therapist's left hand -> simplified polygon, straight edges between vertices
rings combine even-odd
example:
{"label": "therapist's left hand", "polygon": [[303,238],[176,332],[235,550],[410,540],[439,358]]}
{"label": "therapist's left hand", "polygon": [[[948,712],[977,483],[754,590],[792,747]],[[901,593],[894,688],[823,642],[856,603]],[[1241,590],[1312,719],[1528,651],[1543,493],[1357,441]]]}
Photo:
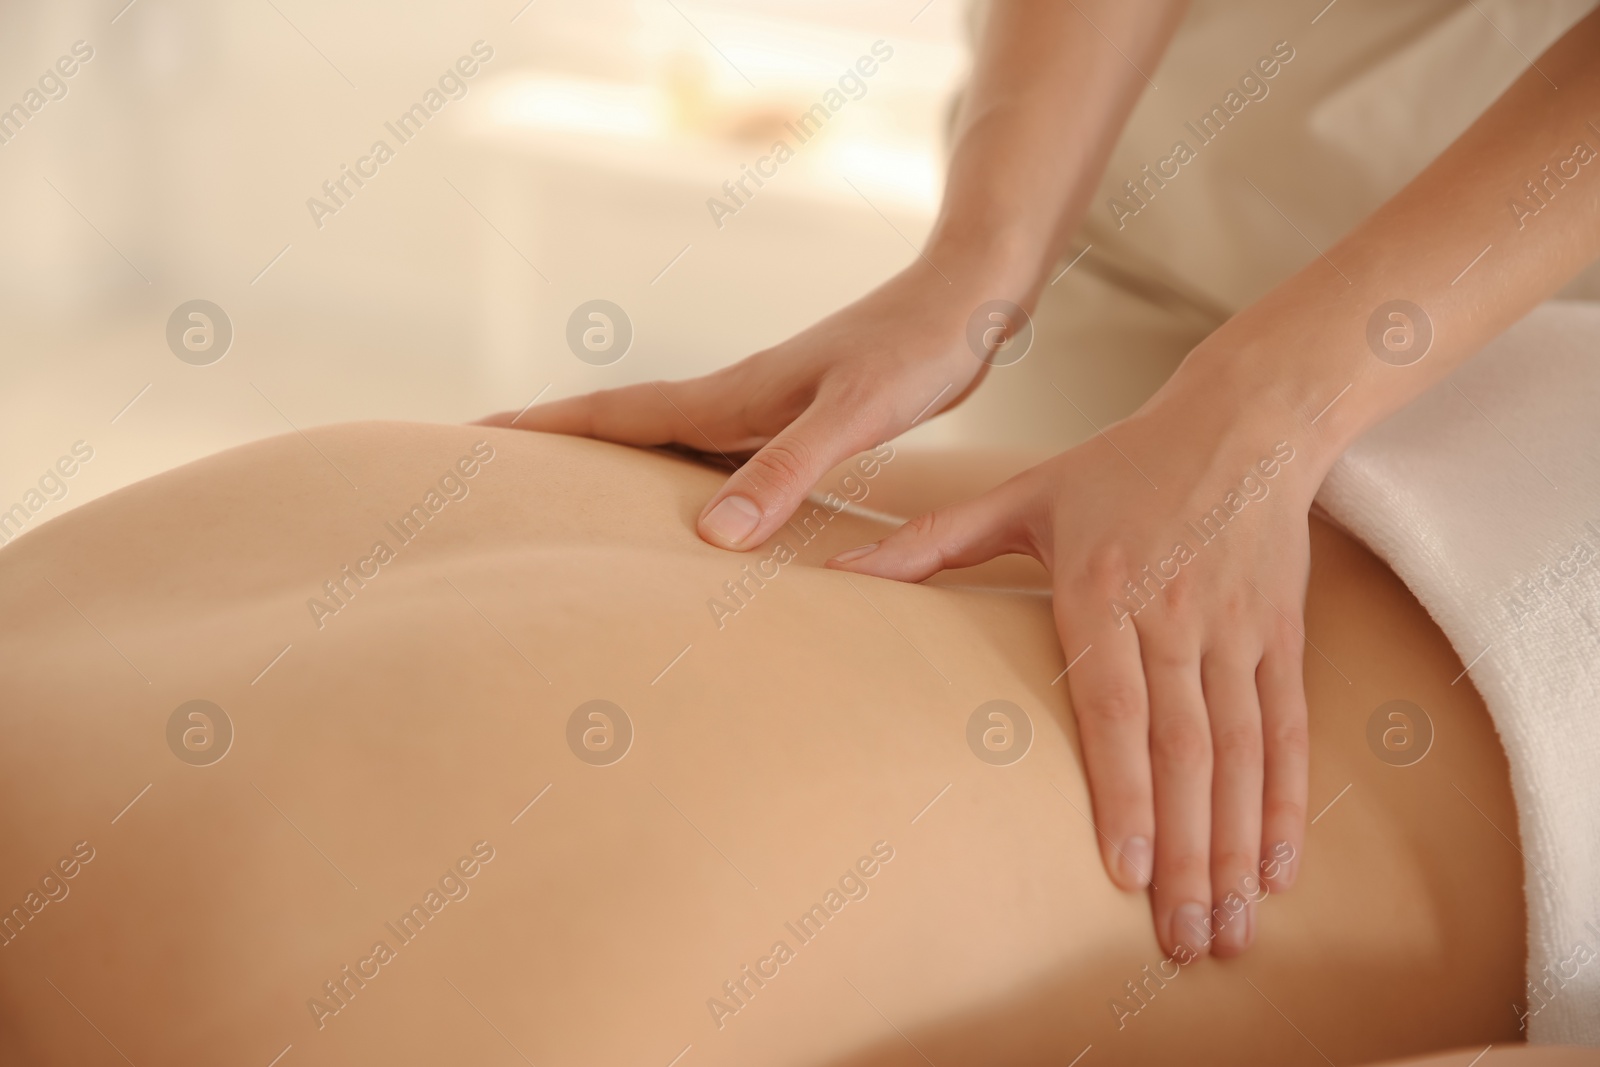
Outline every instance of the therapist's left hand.
{"label": "therapist's left hand", "polygon": [[1166,951],[1234,955],[1250,944],[1254,901],[1293,882],[1304,832],[1307,788],[1307,715],[1302,676],[1303,604],[1309,565],[1308,512],[1316,480],[1312,463],[1271,427],[1252,427],[1242,419],[1218,420],[1215,433],[1157,409],[1141,413],[985,494],[912,520],[878,544],[841,554],[829,566],[908,582],[1012,552],[1032,555],[1051,571],[1057,625],[1105,864],[1115,882],[1130,891],[1151,883],[1157,936]]}

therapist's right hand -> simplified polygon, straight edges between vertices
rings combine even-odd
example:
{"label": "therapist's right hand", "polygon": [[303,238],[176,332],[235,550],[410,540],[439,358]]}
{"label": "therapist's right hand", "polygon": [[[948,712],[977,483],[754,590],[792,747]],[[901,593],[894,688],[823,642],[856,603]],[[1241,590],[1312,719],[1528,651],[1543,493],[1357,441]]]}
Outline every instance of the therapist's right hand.
{"label": "therapist's right hand", "polygon": [[648,382],[533,406],[519,417],[509,411],[481,420],[484,424],[584,436],[640,446],[674,444],[722,454],[754,453],[706,504],[697,521],[701,538],[726,549],[747,550],[760,544],[789,519],[826,472],[850,456],[876,446],[964,398],[988,367],[967,344],[966,331],[971,312],[987,298],[950,282],[921,259],[861,299],[784,342],[703,377],[678,382]]}

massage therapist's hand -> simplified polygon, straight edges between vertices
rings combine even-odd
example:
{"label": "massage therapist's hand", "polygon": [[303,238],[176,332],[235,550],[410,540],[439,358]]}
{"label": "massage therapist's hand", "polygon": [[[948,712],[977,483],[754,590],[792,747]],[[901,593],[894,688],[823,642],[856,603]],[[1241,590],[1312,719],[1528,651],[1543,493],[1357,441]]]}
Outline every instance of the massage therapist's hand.
{"label": "massage therapist's hand", "polygon": [[1157,935],[1165,950],[1233,955],[1246,948],[1254,931],[1250,904],[1268,889],[1285,889],[1293,880],[1303,835],[1307,785],[1307,716],[1302,677],[1302,614],[1309,562],[1307,513],[1315,488],[1310,457],[1298,456],[1276,427],[1251,428],[1236,410],[1210,430],[1157,405],[977,498],[910,521],[879,544],[842,553],[829,566],[903,581],[920,581],[945,568],[971,566],[1007,552],[1038,558],[1051,571],[1055,611],[1105,865],[1116,883],[1129,890],[1151,884]]}
{"label": "massage therapist's hand", "polygon": [[760,544],[788,519],[828,469],[855,454],[878,445],[961,399],[986,367],[967,346],[965,335],[970,310],[982,301],[920,261],[869,294],[790,339],[704,377],[678,382],[649,382],[538,405],[519,417],[509,411],[483,420],[487,424],[594,437],[634,445],[678,444],[723,455],[756,452],[703,507],[698,524],[702,538],[724,548],[747,549]]}
{"label": "massage therapist's hand", "polygon": [[724,548],[754,548],[784,523],[827,470],[859,451],[871,448],[960,401],[987,368],[966,344],[967,320],[986,302],[1000,299],[1029,309],[1054,273],[1085,216],[1122,125],[1147,84],[1139,70],[1152,68],[1183,14],[1182,0],[1156,0],[1134,6],[1117,0],[1010,0],[989,10],[951,130],[952,145],[940,211],[915,262],[869,295],[792,338],[716,373],[685,382],[650,383],[554,402],[518,416],[506,412],[485,423],[583,435],[639,445],[675,443],[731,456],[759,450],[708,502],[697,521],[701,537]]}

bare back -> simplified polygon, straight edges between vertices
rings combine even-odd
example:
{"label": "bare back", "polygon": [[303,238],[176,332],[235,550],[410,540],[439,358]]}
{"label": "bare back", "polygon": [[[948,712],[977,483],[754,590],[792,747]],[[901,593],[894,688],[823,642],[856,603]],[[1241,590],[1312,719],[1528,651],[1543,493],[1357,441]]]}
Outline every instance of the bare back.
{"label": "bare back", "polygon": [[[1442,636],[1392,574],[1344,536],[1317,524],[1307,620],[1313,816],[1298,888],[1261,906],[1255,947],[1242,959],[1175,965],[1155,945],[1146,897],[1119,893],[1102,873],[1047,597],[1003,586],[1022,571],[1000,568],[914,587],[823,570],[828,555],[882,535],[881,523],[831,503],[757,551],[735,556],[699,542],[692,521],[718,476],[675,459],[589,441],[472,427],[360,424],[267,440],[174,471],[72,511],[0,552],[0,675],[6,743],[0,750],[0,905],[22,907],[0,946],[0,1055],[42,1064],[245,1062],[320,1063],[1066,1063],[1092,1043],[1092,1062],[1348,1063],[1515,1037],[1523,955],[1521,866],[1507,772],[1487,715]],[[1395,767],[1368,748],[1368,718],[1392,698],[1426,708],[1435,738],[1421,762]],[[838,498],[880,507],[909,465],[884,456],[837,486]]]}

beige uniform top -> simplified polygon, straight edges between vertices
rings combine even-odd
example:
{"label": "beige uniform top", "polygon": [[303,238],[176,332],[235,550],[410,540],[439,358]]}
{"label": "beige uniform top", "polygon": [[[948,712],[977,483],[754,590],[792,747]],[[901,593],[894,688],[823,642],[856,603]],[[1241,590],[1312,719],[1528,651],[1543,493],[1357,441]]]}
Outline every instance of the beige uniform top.
{"label": "beige uniform top", "polygon": [[1589,0],[1348,0],[1196,0],[1163,58],[1117,145],[1083,231],[1094,251],[1226,314],[1243,308],[1339,238],[1425,167],[1570,26],[1596,4]]}
{"label": "beige uniform top", "polygon": [[[968,402],[921,432],[928,442],[1066,448],[1135,409],[1204,335],[1328,248],[1433,160],[1597,0],[1236,0],[1194,0],[1139,100],[1117,145],[1069,258],[1092,246],[1066,277],[1045,289],[1035,314],[1034,352],[1011,368],[997,368]],[[1599,263],[1568,285],[1562,295],[1600,299]],[[974,30],[987,7],[979,0],[972,10]],[[1479,269],[1493,269],[1492,252]]]}

